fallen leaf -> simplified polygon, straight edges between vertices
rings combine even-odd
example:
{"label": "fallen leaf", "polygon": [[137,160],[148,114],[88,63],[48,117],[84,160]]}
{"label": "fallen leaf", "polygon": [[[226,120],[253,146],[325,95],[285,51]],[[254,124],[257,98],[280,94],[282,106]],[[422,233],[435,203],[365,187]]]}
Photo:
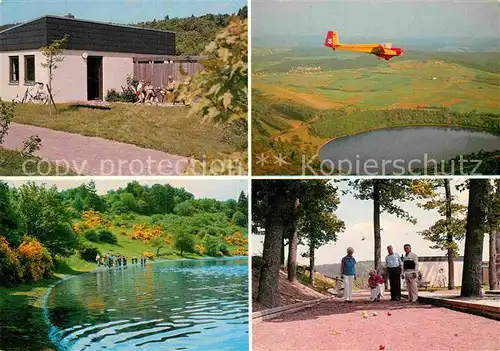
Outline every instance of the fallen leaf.
{"label": "fallen leaf", "polygon": [[331,332],[330,330],[330,334],[334,335],[338,335],[341,333],[336,330],[334,328]]}

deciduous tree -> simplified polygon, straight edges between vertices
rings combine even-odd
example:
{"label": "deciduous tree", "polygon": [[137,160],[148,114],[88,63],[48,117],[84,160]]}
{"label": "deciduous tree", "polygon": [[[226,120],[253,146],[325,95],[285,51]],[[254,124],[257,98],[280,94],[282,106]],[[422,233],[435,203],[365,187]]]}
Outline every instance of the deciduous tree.
{"label": "deciduous tree", "polygon": [[57,255],[68,256],[74,253],[77,245],[77,239],[75,234],[72,229],[69,213],[63,203],[62,198],[55,187],[49,188],[31,183],[27,183],[20,187],[18,193],[18,206],[24,225],[25,233],[39,240],[41,244],[47,248],[52,255]]}
{"label": "deciduous tree", "polygon": [[353,190],[355,198],[363,200],[368,200],[373,201],[374,244],[374,267],[377,271],[381,266],[381,236],[380,217],[381,213],[387,212],[414,224],[418,221],[399,205],[398,202],[412,201],[422,197],[432,190],[427,183],[408,179],[364,179],[351,181],[349,183]]}
{"label": "deciduous tree", "polygon": [[300,241],[305,243],[310,248],[307,256],[309,259],[310,281],[314,285],[315,251],[324,245],[337,240],[337,234],[345,229],[345,225],[343,221],[339,220],[334,212],[340,202],[336,187],[329,182],[320,180],[303,181],[302,198],[303,205],[300,222]]}
{"label": "deciduous tree", "polygon": [[208,58],[202,62],[204,69],[189,77],[183,77],[188,81],[186,85],[182,82],[178,83],[173,98],[185,101],[193,106],[190,113],[200,113],[205,117],[218,122],[225,122],[235,119],[241,119],[246,121],[247,115],[248,75],[248,20],[237,17],[232,17],[227,27],[216,36],[215,40],[206,46],[204,53]]}
{"label": "deciduous tree", "polygon": [[[429,185],[433,187],[433,190],[425,203],[420,205],[425,209],[430,210],[437,210],[440,215],[445,218],[440,219],[429,228],[419,233],[426,239],[430,241],[434,244],[429,248],[446,250],[448,261],[448,290],[455,289],[454,274],[454,263],[453,258],[458,256],[458,242],[462,241],[465,237],[466,221],[464,217],[467,207],[454,202],[455,198],[451,192],[450,183],[450,179],[439,179],[437,180],[428,180]],[[444,191],[444,196],[436,190],[441,189]]]}
{"label": "deciduous tree", "polygon": [[53,74],[54,70],[58,68],[59,63],[64,62],[64,56],[60,54],[62,54],[64,50],[64,45],[69,41],[69,35],[65,34],[62,38],[55,39],[48,45],[40,48],[42,54],[45,58],[45,62],[41,63],[42,67],[48,68],[49,72],[49,76],[48,87],[52,93],[52,88]]}

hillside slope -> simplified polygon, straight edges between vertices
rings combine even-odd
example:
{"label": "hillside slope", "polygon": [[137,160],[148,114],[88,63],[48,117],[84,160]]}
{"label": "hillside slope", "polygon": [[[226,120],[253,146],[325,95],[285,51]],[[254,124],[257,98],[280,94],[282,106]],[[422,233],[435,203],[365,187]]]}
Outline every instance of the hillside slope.
{"label": "hillside slope", "polygon": [[[315,268],[318,272],[329,277],[340,276],[340,263],[336,263],[334,264],[330,264],[316,265]],[[368,276],[369,271],[374,267],[373,261],[360,261],[356,263],[356,272],[358,276]]]}
{"label": "hillside slope", "polygon": [[[297,281],[293,283],[288,281],[286,273],[284,271],[280,271],[279,283],[278,284],[278,289],[280,296],[280,306],[284,306],[306,301],[311,301],[325,296],[325,295]],[[252,269],[252,311],[254,312],[268,309],[264,305],[256,301],[259,283],[259,269]]]}

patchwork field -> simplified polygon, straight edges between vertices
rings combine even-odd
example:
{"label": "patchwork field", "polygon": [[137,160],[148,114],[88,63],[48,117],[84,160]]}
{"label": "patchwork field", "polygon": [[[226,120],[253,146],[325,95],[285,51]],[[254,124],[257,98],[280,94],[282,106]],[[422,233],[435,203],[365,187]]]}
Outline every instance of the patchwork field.
{"label": "patchwork field", "polygon": [[333,108],[341,106],[365,109],[382,108],[393,108],[436,107],[443,106],[455,111],[466,111],[499,112],[498,91],[500,74],[487,72],[453,63],[438,61],[416,61],[415,60],[382,64],[378,67],[371,67],[330,71],[291,73],[292,72],[260,74],[253,77],[253,87],[279,99],[291,99],[320,109]]}
{"label": "patchwork field", "polygon": [[[430,53],[414,52],[388,62],[368,55],[336,53],[328,58],[324,51],[314,48],[308,52],[302,49],[269,49],[257,48],[253,52],[252,102],[254,171],[258,174],[296,174],[299,170],[299,153],[310,157],[317,154],[319,147],[329,140],[374,129],[418,125],[443,125],[481,129],[496,133],[500,131],[500,70],[498,66],[500,56],[499,52],[475,53]],[[279,170],[272,165],[259,162],[264,155],[283,157],[287,164],[279,166]]]}

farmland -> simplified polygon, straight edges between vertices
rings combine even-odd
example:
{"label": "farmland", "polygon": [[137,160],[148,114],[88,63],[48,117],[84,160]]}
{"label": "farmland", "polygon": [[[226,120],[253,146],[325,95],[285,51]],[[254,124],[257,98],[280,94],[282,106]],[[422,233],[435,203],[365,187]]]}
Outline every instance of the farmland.
{"label": "farmland", "polygon": [[[377,60],[374,56],[351,53],[332,53],[316,48],[273,49],[257,48],[253,50],[252,105],[253,131],[253,168],[256,174],[297,174],[300,167],[299,155],[304,155],[308,158],[317,153],[319,147],[329,140],[374,129],[418,125],[442,125],[481,129],[496,133],[500,131],[499,94],[500,70],[498,66],[500,52],[471,53],[455,52],[428,52],[411,51],[400,58],[389,61]],[[288,163],[277,168],[269,164],[258,163],[264,154],[282,158]]]}

